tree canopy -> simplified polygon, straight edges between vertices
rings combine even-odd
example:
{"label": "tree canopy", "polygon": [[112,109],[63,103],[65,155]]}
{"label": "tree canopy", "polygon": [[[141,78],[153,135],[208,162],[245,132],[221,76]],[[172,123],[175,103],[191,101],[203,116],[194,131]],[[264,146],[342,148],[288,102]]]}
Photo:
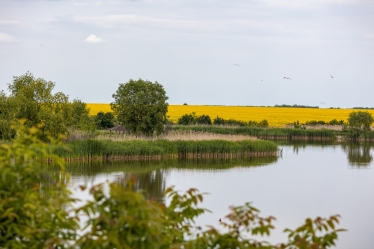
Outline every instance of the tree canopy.
{"label": "tree canopy", "polygon": [[95,119],[96,127],[99,129],[106,129],[114,127],[115,123],[115,118],[112,112],[108,112],[104,113],[105,112],[100,112],[95,115]]}
{"label": "tree canopy", "polygon": [[150,81],[141,79],[135,80],[131,79],[126,83],[120,84],[115,94],[113,94],[114,102],[111,103],[111,107],[117,117],[117,120],[122,124],[133,134],[151,136],[155,134],[161,134],[164,130],[164,126],[167,122],[167,118],[166,114],[168,110],[168,106],[166,93],[162,85],[157,82],[154,83]]}
{"label": "tree canopy", "polygon": [[30,127],[40,125],[42,126],[41,136],[45,138],[49,135],[56,137],[60,135],[67,135],[69,132],[69,128],[80,128],[78,129],[93,127],[90,123],[89,110],[84,102],[77,99],[70,102],[68,95],[61,92],[52,93],[55,86],[54,82],[46,80],[42,78],[35,78],[31,73],[27,72],[26,74],[13,77],[12,83],[8,84],[9,96],[7,96],[3,90],[0,94],[0,139],[10,139],[14,134],[11,128],[11,124],[21,119],[25,119],[25,126]]}
{"label": "tree canopy", "polygon": [[348,134],[350,137],[355,139],[359,137],[363,133],[370,131],[370,127],[374,120],[371,114],[367,111],[354,111],[349,114],[348,121],[349,134]]}

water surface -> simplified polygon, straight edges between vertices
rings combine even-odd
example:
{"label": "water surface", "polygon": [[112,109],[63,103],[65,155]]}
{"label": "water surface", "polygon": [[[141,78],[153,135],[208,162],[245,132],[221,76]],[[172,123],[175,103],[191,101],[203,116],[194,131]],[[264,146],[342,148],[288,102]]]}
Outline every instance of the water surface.
{"label": "water surface", "polygon": [[275,223],[276,228],[272,233],[271,238],[263,238],[274,243],[286,241],[286,235],[282,232],[285,227],[295,228],[303,223],[306,217],[313,217],[320,216],[325,217],[335,214],[341,214],[341,227],[350,230],[340,234],[337,246],[340,249],[359,248],[357,249],[374,248],[374,239],[372,235],[374,220],[372,213],[374,209],[374,195],[373,144],[323,144],[302,142],[298,143],[280,142],[280,147],[283,151],[281,157],[252,158],[228,160],[178,160],[164,161],[97,163],[88,165],[78,164],[68,166],[67,170],[71,173],[71,186],[75,195],[83,199],[87,199],[87,194],[78,191],[76,186],[83,184],[90,186],[103,181],[121,181],[128,177],[137,176],[137,188],[144,189],[148,198],[163,200],[162,194],[165,188],[174,185],[177,190],[186,190],[194,186],[201,191],[210,193],[205,198],[202,206],[210,209],[213,213],[204,215],[198,218],[197,223],[201,225],[209,224],[218,226],[218,219],[223,217],[228,213],[230,205],[240,205],[250,201],[256,207],[260,209],[263,216],[274,215],[277,219]]}

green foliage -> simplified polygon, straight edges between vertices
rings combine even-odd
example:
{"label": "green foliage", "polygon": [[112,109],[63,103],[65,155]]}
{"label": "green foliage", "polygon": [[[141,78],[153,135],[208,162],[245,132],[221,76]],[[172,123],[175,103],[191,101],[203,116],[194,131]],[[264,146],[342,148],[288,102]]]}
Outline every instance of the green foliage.
{"label": "green foliage", "polygon": [[360,137],[363,133],[369,133],[371,130],[370,126],[374,121],[373,117],[372,117],[371,113],[370,113],[366,111],[354,111],[349,114],[348,121],[348,136],[351,138],[356,139]]}
{"label": "green foliage", "polygon": [[0,93],[0,139],[5,140],[11,139],[15,134],[11,127],[11,122],[16,122],[20,119],[26,119],[25,124],[28,128],[41,124],[43,125],[41,129],[40,138],[47,140],[48,135],[57,138],[62,134],[66,136],[69,132],[69,128],[77,129],[88,129],[93,127],[88,116],[89,111],[86,106],[86,104],[79,100],[74,100],[70,103],[67,95],[63,94],[62,92],[52,93],[56,83],[39,78],[36,79],[31,73],[27,72],[26,74],[19,76],[13,77],[13,82],[7,86],[11,96],[6,96],[4,92]]}
{"label": "green foliage", "polygon": [[198,124],[207,125],[211,125],[212,123],[211,119],[209,115],[204,115],[204,114],[202,115],[197,117],[196,119],[196,123]]}
{"label": "green foliage", "polygon": [[11,124],[15,119],[16,121],[16,108],[17,106],[13,98],[8,98],[2,90],[0,93],[0,140],[9,140],[13,137],[15,136],[15,131],[11,129]]}
{"label": "green foliage", "polygon": [[199,132],[207,132],[221,134],[240,135],[244,135],[253,136],[266,139],[283,139],[292,140],[297,139],[320,140],[333,139],[335,136],[333,131],[324,129],[316,130],[297,129],[289,128],[265,128],[267,129],[256,127],[231,127],[209,126],[174,126],[172,130],[179,130],[184,131],[191,130]]}
{"label": "green foliage", "polygon": [[[336,228],[340,217],[336,215],[329,218],[306,219],[305,223],[294,230],[286,229],[289,238],[286,243],[274,245],[268,242],[250,238],[258,235],[269,236],[273,227],[274,216],[260,217],[260,211],[249,203],[239,206],[230,207],[230,212],[219,224],[223,229],[217,229],[210,225],[206,231],[194,225],[195,219],[209,210],[198,207],[203,200],[203,194],[193,188],[181,194],[169,187],[164,193],[170,204],[148,200],[141,192],[134,190],[135,179],[126,179],[120,183],[101,184],[93,186],[90,190],[91,199],[78,208],[72,208],[73,201],[67,188],[68,179],[64,177],[64,161],[52,152],[52,146],[46,144],[37,139],[37,129],[20,126],[17,130],[16,139],[10,144],[0,144],[0,170],[2,174],[0,178],[0,248],[98,248],[102,249],[125,248],[166,249],[223,248],[294,249],[326,249],[335,245],[339,233],[345,230]],[[88,219],[82,229],[77,222],[80,216]],[[83,191],[86,186],[80,186]]]}
{"label": "green foliage", "polygon": [[[52,167],[56,173],[56,168],[63,171],[64,165],[62,160],[51,152],[50,148],[36,138],[38,130],[35,128],[28,129],[23,126],[19,126],[15,140],[8,144],[1,144],[0,149],[0,170],[1,174],[0,181],[0,248],[64,248],[66,243],[70,241],[74,241],[76,235],[75,231],[78,227],[76,220],[68,215],[69,210],[73,201],[69,195],[70,194],[65,183],[68,179],[60,178],[61,174],[52,174]],[[50,164],[43,163],[45,158],[52,159]]]}
{"label": "green foliage", "polygon": [[72,103],[70,104],[71,106],[71,122],[67,125],[70,127],[74,129],[88,130],[92,130],[95,128],[93,123],[90,118],[89,114],[90,110],[91,109],[87,107],[87,104],[78,99],[74,99]]}
{"label": "green foliage", "polygon": [[339,120],[336,119],[332,119],[334,120],[326,121],[328,122],[321,120],[313,120],[307,121],[303,124],[301,125],[343,125],[345,124],[344,120],[337,121]]}
{"label": "green foliage", "polygon": [[338,237],[338,232],[346,231],[343,229],[336,229],[337,224],[338,226],[340,215],[334,215],[328,218],[324,218],[318,217],[313,220],[309,218],[305,220],[305,223],[301,226],[294,230],[288,229],[283,230],[288,234],[289,242],[280,246],[283,249],[304,248],[323,249],[335,246],[335,242]]}
{"label": "green foliage", "polygon": [[267,128],[269,125],[268,121],[265,119],[263,120],[262,120],[259,122],[253,121],[249,121],[248,124],[249,127],[254,127]]}
{"label": "green foliage", "polygon": [[185,114],[180,117],[177,122],[180,125],[192,125],[196,123],[196,119],[197,117],[195,112],[190,113],[192,114]]}
{"label": "green foliage", "polygon": [[117,120],[125,126],[131,133],[140,135],[141,134],[148,136],[153,136],[155,132],[160,135],[164,130],[164,125],[166,124],[167,120],[166,114],[168,110],[168,106],[166,93],[162,85],[157,82],[153,83],[149,81],[140,79],[138,80],[134,80],[130,79],[127,83],[120,84],[115,94],[113,94],[114,102],[111,103],[111,107],[117,117]]}
{"label": "green foliage", "polygon": [[223,125],[234,126],[247,127],[245,126],[252,127],[260,127],[265,128],[269,126],[269,124],[267,120],[265,119],[259,122],[250,120],[248,123],[239,120],[231,119],[226,120],[217,116],[213,121],[213,124],[216,125]]}
{"label": "green foliage", "polygon": [[108,112],[104,113],[105,112],[100,112],[94,117],[97,129],[106,129],[111,128],[115,126],[115,118],[112,112]]}
{"label": "green foliage", "polygon": [[220,118],[217,114],[217,117],[213,120],[213,124],[216,125],[222,125],[235,126],[239,126],[243,127],[248,125],[247,124],[246,122],[233,119],[230,119],[226,120],[222,118]]}
{"label": "green foliage", "polygon": [[262,120],[258,123],[258,127],[260,127],[265,128],[269,126],[269,124],[267,120],[265,119],[263,120]]}
{"label": "green foliage", "polygon": [[306,127],[299,123],[298,119],[297,121],[293,123],[295,129],[304,129],[305,131]]}
{"label": "green foliage", "polygon": [[192,114],[185,114],[180,117],[177,122],[177,124],[182,125],[192,125],[196,124],[203,125],[211,125],[212,123],[210,116],[204,114],[200,116],[197,116],[195,112],[190,113]]}

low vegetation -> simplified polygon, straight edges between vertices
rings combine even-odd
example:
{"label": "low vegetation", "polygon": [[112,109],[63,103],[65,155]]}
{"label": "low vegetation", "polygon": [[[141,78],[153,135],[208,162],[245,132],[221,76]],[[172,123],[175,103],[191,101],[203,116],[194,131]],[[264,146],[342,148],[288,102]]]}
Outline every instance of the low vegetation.
{"label": "low vegetation", "polygon": [[291,140],[295,139],[316,140],[331,140],[335,138],[334,132],[330,130],[311,130],[288,128],[266,128],[266,129],[255,127],[233,127],[211,126],[173,126],[173,130],[180,131],[192,130],[199,132],[207,132],[221,134],[239,135],[243,135],[255,137],[265,139],[282,139]]}
{"label": "low vegetation", "polygon": [[54,150],[55,153],[69,161],[76,160],[108,160],[150,158],[182,158],[186,157],[215,158],[228,158],[244,156],[277,155],[277,146],[274,142],[259,140],[243,140],[237,141],[215,140],[200,140],[196,141],[192,140],[177,140],[171,141],[162,139],[152,140],[139,140],[117,141],[107,140],[88,139],[84,140],[76,140],[66,144],[70,149],[68,150],[58,145]]}

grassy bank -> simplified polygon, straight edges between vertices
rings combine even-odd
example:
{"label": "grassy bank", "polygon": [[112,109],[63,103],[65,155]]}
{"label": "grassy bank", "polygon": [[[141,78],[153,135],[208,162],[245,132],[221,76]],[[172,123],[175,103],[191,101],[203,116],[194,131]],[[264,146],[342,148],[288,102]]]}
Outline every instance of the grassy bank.
{"label": "grassy bank", "polygon": [[204,126],[173,126],[173,130],[178,131],[184,131],[191,130],[199,132],[207,132],[220,134],[239,135],[245,135],[265,139],[293,140],[332,140],[335,138],[334,131],[325,129],[317,130],[296,129],[290,128],[268,128],[246,127],[238,127]]}
{"label": "grassy bank", "polygon": [[117,160],[148,159],[177,158],[232,158],[246,156],[265,156],[276,155],[278,147],[275,143],[269,141],[257,140],[230,141],[220,140],[185,141],[181,140],[171,141],[159,139],[160,140],[136,140],[122,141],[100,140],[89,139],[85,140],[78,140],[65,144],[71,149],[69,150],[62,147],[55,147],[54,152],[68,161],[80,160],[84,161],[101,160]]}

